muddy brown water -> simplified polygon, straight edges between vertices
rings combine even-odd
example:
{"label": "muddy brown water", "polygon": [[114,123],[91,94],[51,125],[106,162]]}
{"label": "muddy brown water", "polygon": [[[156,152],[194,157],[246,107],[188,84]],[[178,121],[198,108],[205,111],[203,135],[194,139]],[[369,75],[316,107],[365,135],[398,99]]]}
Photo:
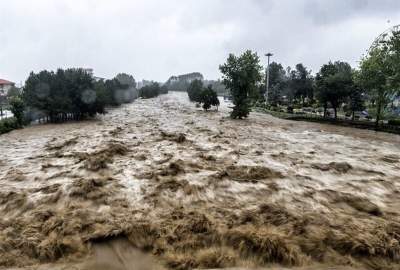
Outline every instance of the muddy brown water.
{"label": "muddy brown water", "polygon": [[114,109],[96,120],[58,125],[36,125],[0,136],[0,267],[7,269],[205,269],[234,267],[284,269],[400,269],[400,136],[342,127],[280,120],[267,115],[252,113],[247,121],[235,121],[228,118],[229,109],[223,104],[218,112],[203,112],[187,101],[186,93],[173,93],[155,99],[143,100]]}

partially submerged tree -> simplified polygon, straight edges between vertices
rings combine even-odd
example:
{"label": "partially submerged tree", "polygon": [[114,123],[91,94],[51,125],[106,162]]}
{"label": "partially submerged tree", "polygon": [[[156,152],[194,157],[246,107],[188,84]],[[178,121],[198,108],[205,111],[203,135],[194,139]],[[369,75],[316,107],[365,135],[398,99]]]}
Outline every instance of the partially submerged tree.
{"label": "partially submerged tree", "polygon": [[207,110],[211,108],[211,106],[217,106],[217,108],[220,104],[217,94],[213,89],[211,85],[210,85],[206,88],[205,88],[201,91],[200,98],[200,103],[204,104],[203,105],[203,109],[207,111]]}
{"label": "partially submerged tree", "polygon": [[160,85],[157,83],[152,83],[152,84],[145,86],[140,89],[140,97],[145,98],[145,99],[157,97],[159,94],[160,96]]}
{"label": "partially submerged tree", "polygon": [[192,102],[198,102],[199,104],[200,100],[201,93],[203,90],[204,86],[202,81],[200,80],[195,80],[193,81],[192,81],[187,89],[188,97],[189,95],[189,100]]}
{"label": "partially submerged tree", "polygon": [[250,105],[249,96],[258,90],[258,85],[262,79],[262,67],[260,64],[260,60],[258,55],[249,50],[239,56],[237,56],[230,54],[226,63],[220,66],[220,70],[223,75],[223,81],[226,87],[229,89],[232,96],[232,99],[234,106],[230,116],[234,119],[241,119],[249,116],[250,110]]}

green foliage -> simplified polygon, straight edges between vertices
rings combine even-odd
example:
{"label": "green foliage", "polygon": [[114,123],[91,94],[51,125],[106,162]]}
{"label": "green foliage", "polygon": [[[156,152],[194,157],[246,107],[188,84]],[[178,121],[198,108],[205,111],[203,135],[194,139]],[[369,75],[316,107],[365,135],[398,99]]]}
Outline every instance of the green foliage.
{"label": "green foliage", "polygon": [[292,90],[293,96],[295,99],[299,99],[304,106],[304,102],[305,98],[312,99],[313,97],[313,79],[311,75],[311,71],[307,70],[307,69],[302,63],[296,65],[295,70],[291,70],[289,74],[290,81],[289,82],[289,86]]}
{"label": "green foliage", "polygon": [[21,92],[21,89],[18,88],[14,86],[12,87],[11,88],[8,92],[7,95],[8,99],[9,98],[20,96]]}
{"label": "green foliage", "polygon": [[98,88],[94,88],[93,78],[87,72],[82,69],[70,69],[64,70],[60,69],[56,72],[42,71],[37,74],[32,72],[25,83],[23,98],[26,105],[43,113],[50,118],[51,122],[60,121],[64,121],[72,117],[77,120],[87,116],[93,116],[97,113],[104,113],[104,108],[106,104],[105,93],[100,93]]}
{"label": "green foliage", "polygon": [[134,88],[136,88],[137,85],[135,80],[133,76],[125,73],[120,73],[116,75],[115,79],[117,79],[120,84],[123,85]]}
{"label": "green foliage", "polygon": [[[270,85],[269,83],[268,103],[272,105],[272,106],[276,106],[280,103],[282,102],[282,98],[284,90],[287,88],[288,84],[288,78],[286,77],[286,73],[282,65],[278,63],[274,62],[273,61],[270,65],[269,70],[270,75],[269,77]],[[260,93],[263,97],[265,94],[266,89],[265,85],[266,84],[262,85]]]}
{"label": "green foliage", "polygon": [[164,85],[160,87],[160,94],[168,94],[169,90],[168,91],[168,86],[164,84]]}
{"label": "green foliage", "polygon": [[379,45],[371,50],[367,56],[362,59],[360,66],[360,71],[357,75],[357,81],[368,92],[376,106],[376,126],[377,126],[385,109],[390,101],[390,97],[397,92],[399,94],[400,84],[400,32],[393,32],[391,37],[387,40],[382,41]]}
{"label": "green foliage", "polygon": [[102,80],[94,83],[94,87],[97,92],[101,93],[101,100],[107,105],[116,106],[120,105],[124,103],[129,103],[136,99],[138,95],[136,89],[132,86],[125,84],[123,84],[116,78],[104,81]]}
{"label": "green foliage", "polygon": [[258,92],[258,88],[259,84],[262,79],[262,67],[260,64],[260,60],[258,55],[249,50],[238,57],[232,54],[229,55],[226,63],[220,66],[220,70],[223,75],[223,81],[226,87],[230,90],[234,107],[231,116],[234,119],[241,119],[249,116],[250,110],[250,102],[249,98],[253,93]]}
{"label": "green foliage", "polygon": [[21,128],[20,127],[20,126],[17,119],[14,117],[10,118],[8,118],[1,120],[0,121],[0,134],[8,133],[9,132],[15,129]]}
{"label": "green foliage", "polygon": [[388,124],[391,125],[396,126],[400,126],[400,119],[392,119],[388,121]]}
{"label": "green foliage", "polygon": [[211,85],[207,86],[209,87],[203,89],[200,94],[200,103],[203,104],[203,109],[207,111],[207,110],[211,108],[211,106],[219,106],[220,104],[217,94],[213,89]]}
{"label": "green foliage", "polygon": [[157,97],[160,93],[161,92],[160,85],[157,83],[152,83],[152,84],[145,86],[140,89],[140,97],[144,98],[145,99]]}
{"label": "green foliage", "polygon": [[360,87],[359,87],[356,86],[352,88],[349,94],[348,108],[352,113],[352,117],[354,121],[354,113],[358,111],[362,111],[365,110],[366,106],[365,107],[364,93]]}
{"label": "green foliage", "polygon": [[338,61],[334,63],[330,62],[322,66],[320,71],[317,75],[316,80],[316,85],[317,89],[316,97],[320,104],[324,107],[325,111],[324,115],[326,115],[326,110],[329,103],[335,111],[335,118],[337,118],[337,109],[340,105],[342,103],[346,101],[350,94],[354,89],[354,85],[351,66],[347,63]]}
{"label": "green foliage", "polygon": [[9,102],[10,104],[10,109],[16,119],[19,126],[22,127],[24,123],[24,113],[25,107],[24,103],[21,98],[17,97],[12,97]]}
{"label": "green foliage", "polygon": [[201,92],[203,91],[204,85],[203,87],[203,82],[200,80],[194,80],[192,82],[187,89],[188,97],[189,95],[189,100],[192,102],[196,102],[200,103],[201,101]]}

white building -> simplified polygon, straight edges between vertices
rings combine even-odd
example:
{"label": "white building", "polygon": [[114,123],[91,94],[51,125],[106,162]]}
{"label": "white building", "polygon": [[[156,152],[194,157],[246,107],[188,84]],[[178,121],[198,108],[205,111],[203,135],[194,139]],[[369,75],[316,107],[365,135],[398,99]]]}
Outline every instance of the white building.
{"label": "white building", "polygon": [[0,96],[5,96],[7,95],[9,90],[16,85],[15,84],[15,83],[2,79],[0,79]]}

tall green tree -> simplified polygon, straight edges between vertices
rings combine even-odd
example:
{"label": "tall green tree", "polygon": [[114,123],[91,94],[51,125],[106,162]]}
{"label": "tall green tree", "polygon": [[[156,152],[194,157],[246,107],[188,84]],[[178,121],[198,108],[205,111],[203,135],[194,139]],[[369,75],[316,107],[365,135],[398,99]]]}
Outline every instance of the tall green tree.
{"label": "tall green tree", "polygon": [[345,102],[354,86],[351,66],[345,62],[337,61],[333,63],[331,62],[322,66],[320,71],[317,75],[316,80],[317,94],[316,96],[318,100],[324,107],[324,116],[326,116],[326,110],[329,103],[334,110],[334,114],[335,120],[337,117],[337,110],[340,105]]}
{"label": "tall green tree", "polygon": [[361,60],[360,67],[360,72],[358,73],[357,80],[360,85],[366,90],[367,90],[376,107],[376,127],[378,127],[380,121],[384,110],[388,105],[393,94],[399,93],[400,85],[400,31],[395,31],[388,39],[380,42],[377,46],[370,50],[368,55]]}
{"label": "tall green tree", "polygon": [[311,74],[311,71],[306,68],[302,63],[300,63],[296,65],[295,69],[290,71],[289,76],[290,81],[289,82],[289,86],[291,90],[293,93],[293,97],[298,100],[304,105],[304,102],[306,98],[311,99],[313,99],[314,95],[313,90],[313,78]]}
{"label": "tall green tree", "polygon": [[104,113],[104,108],[105,104],[98,98],[99,94],[94,87],[93,80],[90,74],[82,69],[70,69],[64,70],[60,69],[55,72],[42,71],[37,74],[31,73],[26,82],[23,93],[23,99],[26,105],[40,112],[48,117],[53,122],[60,121],[64,121],[71,118],[78,120],[86,116],[93,116],[97,113]]}
{"label": "tall green tree", "polygon": [[231,116],[234,119],[240,119],[248,117],[250,110],[250,103],[249,96],[258,90],[258,86],[262,79],[262,67],[260,64],[260,60],[258,55],[249,50],[239,56],[237,56],[230,54],[226,63],[220,66],[220,70],[223,75],[223,81],[225,85],[230,91],[232,96],[234,107]]}
{"label": "tall green tree", "polygon": [[[282,98],[284,94],[284,90],[286,89],[288,80],[287,81],[286,73],[285,69],[283,67],[280,63],[272,62],[270,65],[270,74],[269,78],[270,82],[270,86],[268,95],[268,99],[269,103],[273,106],[277,106],[282,100]],[[265,85],[264,83],[262,86],[263,91],[262,92],[263,96],[264,95],[266,90]]]}

